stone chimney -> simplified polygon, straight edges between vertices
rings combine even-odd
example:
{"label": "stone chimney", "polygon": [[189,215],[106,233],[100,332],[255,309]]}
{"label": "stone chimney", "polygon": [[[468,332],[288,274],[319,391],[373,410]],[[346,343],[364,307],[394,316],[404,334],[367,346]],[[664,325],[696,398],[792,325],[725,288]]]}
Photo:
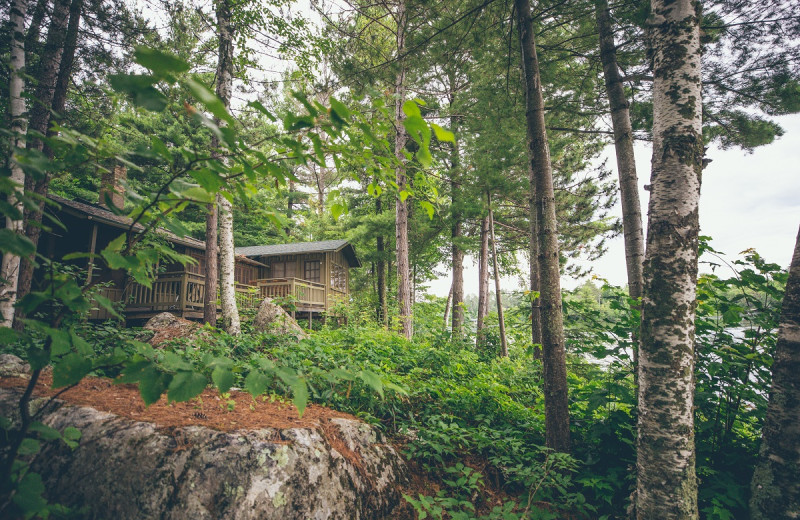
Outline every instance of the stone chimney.
{"label": "stone chimney", "polygon": [[115,165],[112,171],[104,172],[101,179],[101,184],[99,192],[99,204],[106,207],[106,197],[110,198],[112,204],[116,207],[121,209],[124,205],[124,189],[121,182],[127,180],[127,167],[123,165]]}

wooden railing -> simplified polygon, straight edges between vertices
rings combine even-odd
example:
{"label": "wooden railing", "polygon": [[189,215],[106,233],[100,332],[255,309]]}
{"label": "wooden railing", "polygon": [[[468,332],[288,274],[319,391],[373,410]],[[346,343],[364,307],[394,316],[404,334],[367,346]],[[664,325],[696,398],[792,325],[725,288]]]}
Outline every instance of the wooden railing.
{"label": "wooden railing", "polygon": [[[161,273],[149,288],[134,282],[128,288],[125,293],[124,298],[128,310],[160,312],[167,311],[202,311],[204,305],[205,289],[205,280],[203,275],[183,271]],[[260,301],[258,288],[250,285],[236,284],[236,303],[241,308],[256,308]]]}
{"label": "wooden railing", "polygon": [[[113,317],[109,311],[95,302],[93,302],[89,315],[89,319],[96,320],[105,320]],[[108,299],[112,302],[119,302],[122,297],[122,291],[123,290],[111,287],[103,287],[98,290],[99,295]]]}
{"label": "wooden railing", "polygon": [[255,282],[259,290],[259,296],[262,298],[268,297],[273,298],[286,298],[288,295],[294,297],[296,305],[300,307],[314,307],[323,310],[326,308],[326,288],[324,284],[293,278],[274,278],[257,280]]}

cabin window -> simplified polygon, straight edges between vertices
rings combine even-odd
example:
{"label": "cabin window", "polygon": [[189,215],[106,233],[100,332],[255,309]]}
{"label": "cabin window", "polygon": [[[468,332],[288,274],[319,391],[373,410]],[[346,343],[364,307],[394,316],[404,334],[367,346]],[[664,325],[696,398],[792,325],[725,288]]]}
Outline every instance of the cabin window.
{"label": "cabin window", "polygon": [[319,283],[320,281],[321,262],[318,259],[313,261],[306,261],[304,265],[304,279],[310,281]]}
{"label": "cabin window", "polygon": [[331,285],[333,289],[343,292],[347,292],[347,276],[346,269],[342,266],[333,262],[331,273]]}
{"label": "cabin window", "polygon": [[271,278],[293,278],[295,275],[295,262],[278,261],[280,262],[271,262]]}

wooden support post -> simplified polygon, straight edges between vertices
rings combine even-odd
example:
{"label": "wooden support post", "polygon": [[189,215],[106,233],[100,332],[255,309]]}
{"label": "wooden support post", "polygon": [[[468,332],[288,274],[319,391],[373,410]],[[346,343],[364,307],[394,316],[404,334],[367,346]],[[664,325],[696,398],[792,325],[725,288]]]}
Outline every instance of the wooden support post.
{"label": "wooden support post", "polygon": [[[97,236],[98,228],[97,223],[94,223],[92,228],[89,253],[92,255],[95,253],[96,247]],[[91,255],[88,260],[87,267],[87,275],[86,284],[87,286],[91,283],[93,274],[94,259]]]}

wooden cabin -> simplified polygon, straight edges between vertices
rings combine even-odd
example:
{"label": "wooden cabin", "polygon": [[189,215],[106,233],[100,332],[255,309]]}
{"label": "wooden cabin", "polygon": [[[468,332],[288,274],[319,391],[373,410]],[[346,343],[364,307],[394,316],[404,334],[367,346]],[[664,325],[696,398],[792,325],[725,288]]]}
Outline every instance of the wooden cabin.
{"label": "wooden cabin", "polygon": [[[352,245],[342,239],[333,241],[238,248],[236,252],[235,278],[237,303],[241,309],[256,309],[264,297],[284,297],[310,318],[324,315],[335,303],[348,297],[349,268],[361,266]],[[205,288],[205,243],[189,237],[179,237],[164,230],[157,230],[178,252],[190,256],[197,263],[184,265],[178,263],[161,266],[156,279],[148,289],[128,277],[124,271],[108,269],[90,259],[68,262],[86,270],[87,280],[101,282],[101,294],[115,302],[122,302],[126,320],[141,321],[166,311],[188,319],[202,319]],[[41,235],[39,252],[52,259],[60,260],[64,255],[78,251],[98,253],[112,240],[130,229],[131,221],[128,217],[116,215],[103,206],[74,201],[51,195],[50,199],[59,206],[50,210],[63,226],[52,226],[52,230]],[[104,309],[94,309],[89,319],[107,319],[111,315]],[[34,283],[42,278],[44,273],[34,273]],[[137,225],[135,231],[143,229]]]}
{"label": "wooden cabin", "polygon": [[362,267],[353,246],[347,240],[329,240],[325,241],[241,247],[235,249],[237,257],[244,257],[266,266],[268,277],[262,279],[250,280],[245,283],[257,285],[261,297],[284,298],[291,295],[296,310],[311,318],[315,314],[327,313],[338,303],[345,301],[349,298],[349,268]]}

